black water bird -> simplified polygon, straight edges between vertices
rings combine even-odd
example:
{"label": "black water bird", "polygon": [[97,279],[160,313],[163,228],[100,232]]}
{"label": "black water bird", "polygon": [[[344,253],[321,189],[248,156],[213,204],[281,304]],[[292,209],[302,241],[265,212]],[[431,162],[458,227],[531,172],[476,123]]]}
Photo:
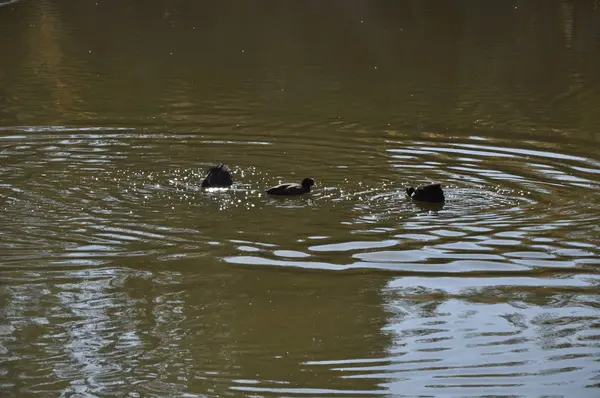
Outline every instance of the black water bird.
{"label": "black water bird", "polygon": [[202,183],[202,187],[228,187],[233,184],[233,180],[231,176],[231,169],[223,163],[221,163],[216,166],[211,168],[207,171],[207,174]]}
{"label": "black water bird", "polygon": [[310,192],[313,185],[315,185],[315,182],[313,178],[304,178],[300,184],[294,183],[286,183],[271,187],[266,192],[271,195],[298,195]]}
{"label": "black water bird", "polygon": [[415,188],[411,187],[406,189],[406,193],[412,200],[433,203],[441,203],[445,201],[445,197],[440,183],[430,184],[422,186]]}

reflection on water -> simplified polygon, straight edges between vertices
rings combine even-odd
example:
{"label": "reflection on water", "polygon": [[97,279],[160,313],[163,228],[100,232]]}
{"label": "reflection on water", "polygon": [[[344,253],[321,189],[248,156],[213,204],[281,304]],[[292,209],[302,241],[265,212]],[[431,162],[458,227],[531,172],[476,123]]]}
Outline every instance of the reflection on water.
{"label": "reflection on water", "polygon": [[[595,1],[526,3],[461,1],[442,6],[436,2],[322,2],[241,4],[186,4],[164,0],[135,4],[131,2],[12,2],[0,11],[0,127],[0,388],[9,395],[254,396],[527,396],[540,395],[594,397],[600,387],[599,302],[600,237],[598,132],[600,9]],[[442,182],[447,201],[439,207],[410,202],[404,188],[432,181]],[[318,181],[314,192],[298,197],[267,197],[263,189],[282,181],[299,181],[310,175]],[[205,169],[224,161],[232,168],[235,184],[229,189],[201,189]]]}

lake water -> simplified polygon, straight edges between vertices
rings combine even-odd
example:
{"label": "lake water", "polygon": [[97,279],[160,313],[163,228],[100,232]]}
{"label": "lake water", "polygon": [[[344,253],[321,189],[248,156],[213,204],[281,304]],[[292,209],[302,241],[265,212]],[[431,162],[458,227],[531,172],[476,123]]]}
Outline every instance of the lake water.
{"label": "lake water", "polygon": [[[0,5],[0,389],[2,397],[150,397],[154,396],[223,397],[522,396],[599,397],[600,389],[600,1],[262,1],[258,2],[23,0]],[[442,182],[447,197],[444,206],[428,207],[407,200],[404,189],[433,181]],[[233,188],[204,190],[199,185],[208,166],[224,161],[235,171]],[[264,194],[265,188],[283,181],[297,182],[311,176],[318,182],[311,194],[275,199]]]}

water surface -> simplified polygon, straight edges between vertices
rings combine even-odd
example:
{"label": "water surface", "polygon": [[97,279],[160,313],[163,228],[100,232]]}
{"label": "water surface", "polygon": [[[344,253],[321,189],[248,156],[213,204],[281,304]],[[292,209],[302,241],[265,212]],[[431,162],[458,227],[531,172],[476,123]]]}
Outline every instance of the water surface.
{"label": "water surface", "polygon": [[[600,5],[594,1],[511,1],[403,2],[369,1],[218,3],[162,1],[22,1],[0,5],[0,354],[0,387],[6,396],[406,396],[598,396],[600,384],[600,154],[600,79]],[[411,203],[403,193],[407,186],[440,181],[448,198],[442,207]],[[318,181],[313,192],[297,198],[266,197],[263,189],[283,181],[298,182],[309,175]],[[219,161],[231,165],[236,183],[229,189],[201,189],[204,170]]]}

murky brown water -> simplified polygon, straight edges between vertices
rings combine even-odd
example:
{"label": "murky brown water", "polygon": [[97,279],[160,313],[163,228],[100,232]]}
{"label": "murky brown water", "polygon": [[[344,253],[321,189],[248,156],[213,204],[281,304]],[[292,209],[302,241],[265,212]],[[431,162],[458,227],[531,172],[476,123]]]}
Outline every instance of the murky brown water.
{"label": "murky brown water", "polygon": [[[600,390],[600,5],[599,1],[403,1],[254,2],[112,1],[22,1],[0,5],[0,385],[1,397],[42,396],[541,396],[598,397]],[[434,180],[444,183],[447,201],[441,209],[424,208],[405,199],[404,187]],[[268,198],[263,189],[280,181],[298,181],[308,175],[318,180],[315,192],[299,198]],[[223,160],[236,172],[233,189],[209,191],[199,188],[204,169]]]}

